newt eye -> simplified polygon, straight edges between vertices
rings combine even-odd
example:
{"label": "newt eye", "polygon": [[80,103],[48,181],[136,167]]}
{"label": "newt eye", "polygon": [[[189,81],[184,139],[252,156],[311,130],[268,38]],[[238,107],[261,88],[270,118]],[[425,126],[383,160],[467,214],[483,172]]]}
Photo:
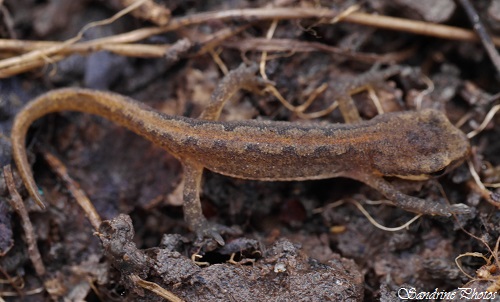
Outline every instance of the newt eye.
{"label": "newt eye", "polygon": [[445,174],[447,171],[446,167],[444,168],[443,168],[437,171],[430,173],[429,175],[433,177],[439,177]]}

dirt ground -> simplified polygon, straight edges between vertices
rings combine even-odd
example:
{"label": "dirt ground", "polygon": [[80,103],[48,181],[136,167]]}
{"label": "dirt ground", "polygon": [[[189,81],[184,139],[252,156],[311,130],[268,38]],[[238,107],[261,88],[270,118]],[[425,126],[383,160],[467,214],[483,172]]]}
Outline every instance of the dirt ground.
{"label": "dirt ground", "polygon": [[[9,169],[2,169],[0,180],[0,301],[372,301],[398,301],[401,297],[458,300],[468,298],[499,301],[500,277],[498,242],[500,235],[500,182],[499,105],[500,59],[488,40],[479,41],[467,13],[469,1],[435,0],[243,1],[144,1],[144,6],[130,12],[125,9],[134,1],[46,0],[0,0],[0,168],[12,165],[13,179],[9,186]],[[210,95],[227,72],[243,63],[261,64],[269,81],[288,103],[284,105],[275,95],[240,92],[224,108],[221,120],[272,120],[300,122],[344,123],[339,110],[321,112],[338,98],[339,87],[358,81],[364,74],[400,65],[402,72],[380,79],[370,87],[374,93],[361,92],[352,96],[363,120],[386,112],[432,108],[445,112],[450,121],[470,136],[471,153],[465,162],[442,177],[421,181],[388,178],[403,193],[439,203],[463,203],[474,209],[470,214],[447,217],[422,216],[405,226],[416,215],[388,204],[380,193],[360,182],[343,178],[287,182],[265,182],[234,179],[205,170],[201,197],[203,210],[209,220],[232,228],[222,247],[211,241],[199,242],[183,220],[182,202],[175,190],[182,178],[182,167],[176,159],[152,143],[100,117],[72,112],[53,113],[34,122],[25,145],[35,177],[48,208],[42,211],[28,195],[12,161],[10,134],[14,117],[32,98],[58,87],[80,87],[113,91],[131,97],[167,114],[197,117],[210,100]],[[500,2],[495,0],[471,1],[483,28],[500,46]],[[75,200],[74,185],[86,193],[103,224],[93,225]],[[309,108],[297,107],[312,98]],[[16,200],[27,207],[23,210],[15,205]],[[122,10],[121,18],[108,19]]]}

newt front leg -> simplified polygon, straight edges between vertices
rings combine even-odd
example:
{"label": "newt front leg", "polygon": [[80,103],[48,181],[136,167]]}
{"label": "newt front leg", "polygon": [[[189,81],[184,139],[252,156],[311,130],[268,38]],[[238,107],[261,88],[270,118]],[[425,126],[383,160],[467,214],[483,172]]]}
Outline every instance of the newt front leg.
{"label": "newt front leg", "polygon": [[[396,166],[395,170],[404,171],[404,167],[397,167],[398,163],[405,162],[397,159],[393,161],[381,162],[377,164],[382,168],[377,169],[377,173],[368,169],[353,169],[347,172],[344,176],[357,180],[366,184],[380,192],[385,197],[394,203],[396,206],[405,210],[421,214],[444,216],[449,216],[453,214],[466,214],[471,212],[470,208],[463,204],[450,205],[444,204],[440,204],[404,194],[383,178],[383,176],[394,176],[405,178],[404,172],[400,175],[395,175],[388,171],[384,171],[384,167]],[[341,113],[346,123],[353,124],[361,122],[362,120],[351,96],[362,91],[370,88],[376,83],[400,72],[402,68],[398,66],[393,66],[381,71],[371,71],[359,76],[351,82],[341,84],[339,89],[340,95],[338,101]],[[456,130],[457,134],[454,139],[446,142],[450,149],[457,147],[464,150],[462,158],[454,163],[450,163],[446,168],[448,169],[452,168],[465,158],[468,154],[468,146],[467,137]],[[441,123],[443,133],[446,133],[453,128],[447,121],[433,113],[428,117],[429,121],[434,119],[436,124]],[[415,147],[421,144],[433,144],[432,140],[427,141],[422,141],[414,140]],[[392,152],[386,147],[380,146],[379,152],[386,152],[390,154]],[[423,174],[413,178],[423,180],[429,178],[429,175]],[[420,166],[426,166],[431,158],[421,160]],[[412,164],[408,161],[407,166],[410,167],[420,164]],[[413,131],[428,131],[425,129],[413,129]],[[404,140],[400,140],[397,144],[405,144]],[[447,172],[443,168],[441,175]],[[404,129],[404,125],[400,125],[403,126],[400,130]],[[397,128],[391,131],[398,131]],[[392,133],[387,133],[388,137]]]}
{"label": "newt front leg", "polygon": [[404,194],[398,190],[391,184],[382,178],[382,177],[370,174],[360,174],[354,173],[348,176],[350,177],[364,183],[375,189],[383,195],[390,201],[394,202],[394,205],[404,210],[420,214],[443,216],[450,216],[453,214],[467,214],[471,212],[471,209],[467,206],[463,204],[456,204],[452,205],[442,204],[411,196]]}

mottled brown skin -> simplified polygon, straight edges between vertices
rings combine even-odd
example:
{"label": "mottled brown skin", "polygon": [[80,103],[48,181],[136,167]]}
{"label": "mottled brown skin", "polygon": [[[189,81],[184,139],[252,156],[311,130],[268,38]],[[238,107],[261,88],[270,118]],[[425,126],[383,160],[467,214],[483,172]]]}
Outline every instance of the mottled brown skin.
{"label": "mottled brown skin", "polygon": [[43,207],[42,199],[35,184],[25,151],[25,136],[32,122],[49,113],[69,110],[99,115],[125,127],[159,145],[177,158],[184,166],[184,214],[189,225],[200,236],[212,237],[220,243],[224,243],[216,227],[209,225],[202,214],[199,198],[202,172],[204,168],[222,174],[239,178],[269,181],[304,180],[344,177],[356,179],[373,187],[401,207],[407,210],[426,214],[447,216],[453,213],[463,213],[469,210],[463,205],[453,205],[433,204],[421,199],[402,194],[383,179],[384,175],[413,179],[426,179],[432,174],[453,166],[462,161],[469,153],[469,144],[465,135],[451,124],[441,112],[429,109],[418,112],[403,112],[383,114],[371,120],[350,124],[308,124],[272,121],[268,122],[251,120],[226,122],[216,121],[226,100],[240,88],[251,88],[258,85],[253,69],[241,67],[225,79],[214,95],[210,105],[198,119],[167,115],[158,112],[129,98],[117,94],[74,88],[55,90],[44,94],[27,105],[16,117],[12,132],[13,155],[22,178],[33,198]]}

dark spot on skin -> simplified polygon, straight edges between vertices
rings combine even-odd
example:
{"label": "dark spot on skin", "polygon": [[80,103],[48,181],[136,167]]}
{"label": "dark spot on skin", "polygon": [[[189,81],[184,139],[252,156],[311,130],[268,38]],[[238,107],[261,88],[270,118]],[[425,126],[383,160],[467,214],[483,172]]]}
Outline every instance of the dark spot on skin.
{"label": "dark spot on skin", "polygon": [[292,146],[286,146],[282,148],[283,152],[283,155],[286,156],[296,156],[297,154],[296,147]]}
{"label": "dark spot on skin", "polygon": [[190,136],[186,137],[183,141],[185,145],[189,145],[196,146],[198,143],[198,139],[197,139],[193,137]]}
{"label": "dark spot on skin", "polygon": [[193,127],[203,128],[207,126],[208,125],[218,124],[220,122],[217,122],[206,120],[193,119],[191,118],[181,117],[177,118],[177,115],[175,118],[182,122],[183,122]]}
{"label": "dark spot on skin", "polygon": [[218,139],[214,141],[214,147],[218,150],[223,149],[227,149],[227,142],[226,142],[222,140]]}
{"label": "dark spot on skin", "polygon": [[326,146],[319,146],[321,147],[317,147],[314,151],[314,155],[317,156],[321,156],[327,154],[328,154],[328,147]]}
{"label": "dark spot on skin", "polygon": [[410,130],[411,131],[407,131],[406,134],[407,141],[408,141],[410,145],[418,146],[420,143],[421,138],[419,134],[420,133],[418,133],[414,131]]}
{"label": "dark spot on skin", "polygon": [[162,132],[161,135],[162,141],[167,142],[167,143],[172,141],[173,140],[173,136],[169,133],[165,132]]}
{"label": "dark spot on skin", "polygon": [[333,129],[329,128],[325,128],[320,130],[322,131],[324,136],[327,137],[331,137],[336,131]]}
{"label": "dark spot on skin", "polygon": [[278,126],[280,127],[276,127],[276,129],[275,129],[277,134],[281,136],[285,136],[286,135],[289,128],[290,127],[286,127]]}
{"label": "dark spot on skin", "polygon": [[419,132],[412,130],[406,131],[405,135],[407,139],[409,146],[414,146],[415,150],[422,154],[427,154],[431,155],[439,152],[439,141],[436,139],[434,129],[427,127],[428,128]]}
{"label": "dark spot on skin", "polygon": [[353,129],[361,129],[365,128],[370,129],[369,125],[372,123],[368,121],[364,123],[366,124],[346,124],[340,123],[325,125],[321,125],[321,127],[315,128],[321,130],[324,136],[327,137],[332,137],[336,136],[340,131],[340,133],[343,131]]}
{"label": "dark spot on skin", "polygon": [[260,148],[258,144],[254,144],[250,143],[249,144],[245,144],[244,149],[245,147],[245,151],[256,152],[260,152]]}
{"label": "dark spot on skin", "polygon": [[283,123],[284,124],[275,124],[271,126],[267,123],[262,123],[264,124],[256,125],[259,130],[265,130],[270,131],[282,136],[285,136],[287,132],[291,127],[287,124]]}
{"label": "dark spot on skin", "polygon": [[442,123],[442,119],[440,115],[436,114],[434,113],[436,112],[431,112],[431,113],[427,121],[428,123],[434,127],[440,127],[438,126]]}
{"label": "dark spot on skin", "polygon": [[137,123],[137,127],[141,129],[146,129],[144,125],[145,124],[143,120],[140,120],[128,117],[129,120],[133,120]]}
{"label": "dark spot on skin", "polygon": [[233,132],[235,128],[239,127],[240,125],[236,123],[223,123],[224,131],[227,132]]}

